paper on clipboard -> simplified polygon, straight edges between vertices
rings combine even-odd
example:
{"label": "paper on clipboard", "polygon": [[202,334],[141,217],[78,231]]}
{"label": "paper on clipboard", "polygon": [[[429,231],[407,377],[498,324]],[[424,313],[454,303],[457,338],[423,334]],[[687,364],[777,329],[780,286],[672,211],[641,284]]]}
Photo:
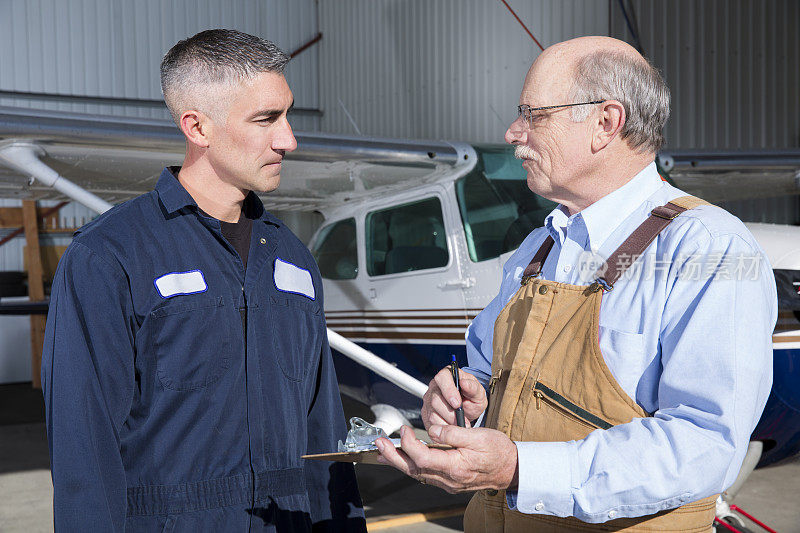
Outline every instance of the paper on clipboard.
{"label": "paper on clipboard", "polygon": [[[368,450],[345,452],[340,452],[306,455],[302,456],[303,459],[318,460],[323,460],[339,462],[350,462],[368,464],[382,464],[377,462],[377,458],[380,454],[376,447]],[[443,450],[452,448],[450,445],[426,443],[429,448]],[[388,439],[394,444],[397,449],[401,449],[400,443],[400,439]]]}

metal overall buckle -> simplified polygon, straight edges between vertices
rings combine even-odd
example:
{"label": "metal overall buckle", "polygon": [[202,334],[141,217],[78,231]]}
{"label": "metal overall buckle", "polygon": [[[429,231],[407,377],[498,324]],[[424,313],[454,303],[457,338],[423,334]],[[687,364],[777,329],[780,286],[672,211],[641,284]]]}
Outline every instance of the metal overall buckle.
{"label": "metal overall buckle", "polygon": [[601,289],[605,292],[609,292],[613,290],[613,286],[607,282],[604,278],[600,277],[594,280],[593,286],[596,288],[591,292],[596,292]]}

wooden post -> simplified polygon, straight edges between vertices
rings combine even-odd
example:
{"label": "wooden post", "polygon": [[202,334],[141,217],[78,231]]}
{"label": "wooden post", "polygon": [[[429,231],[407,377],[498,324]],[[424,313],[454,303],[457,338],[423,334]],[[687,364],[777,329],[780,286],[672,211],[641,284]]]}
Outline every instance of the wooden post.
{"label": "wooden post", "polygon": [[[23,200],[23,224],[26,240],[29,301],[41,301],[45,299],[41,256],[39,238],[38,219],[35,200]],[[41,359],[43,348],[44,332],[46,317],[42,315],[30,315],[31,329],[31,348],[32,384],[34,388],[41,388]]]}

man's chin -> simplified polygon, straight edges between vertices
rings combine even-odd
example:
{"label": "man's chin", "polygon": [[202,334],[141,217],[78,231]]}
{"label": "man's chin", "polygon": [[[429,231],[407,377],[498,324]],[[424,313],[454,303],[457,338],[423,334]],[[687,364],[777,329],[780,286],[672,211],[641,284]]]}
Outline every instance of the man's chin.
{"label": "man's chin", "polygon": [[280,174],[270,176],[261,180],[256,184],[258,188],[254,187],[254,191],[260,193],[269,193],[275,191],[279,187],[281,179]]}
{"label": "man's chin", "polygon": [[540,196],[547,198],[548,194],[551,190],[550,182],[546,179],[539,175],[532,174],[529,172],[526,180],[528,188],[534,193]]}

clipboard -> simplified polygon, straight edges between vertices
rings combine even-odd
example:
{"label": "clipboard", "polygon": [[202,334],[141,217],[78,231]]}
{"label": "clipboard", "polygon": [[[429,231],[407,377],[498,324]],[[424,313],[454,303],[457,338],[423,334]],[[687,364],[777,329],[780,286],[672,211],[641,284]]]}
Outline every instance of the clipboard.
{"label": "clipboard", "polygon": [[[348,462],[381,465],[382,463],[377,463],[377,458],[380,454],[377,448],[361,451],[325,453],[321,454],[302,455],[302,458],[312,460],[322,460],[340,462]],[[444,444],[436,444],[430,443],[426,445],[432,449],[438,449],[443,450],[452,449],[452,446]],[[402,449],[399,445],[395,449]]]}

